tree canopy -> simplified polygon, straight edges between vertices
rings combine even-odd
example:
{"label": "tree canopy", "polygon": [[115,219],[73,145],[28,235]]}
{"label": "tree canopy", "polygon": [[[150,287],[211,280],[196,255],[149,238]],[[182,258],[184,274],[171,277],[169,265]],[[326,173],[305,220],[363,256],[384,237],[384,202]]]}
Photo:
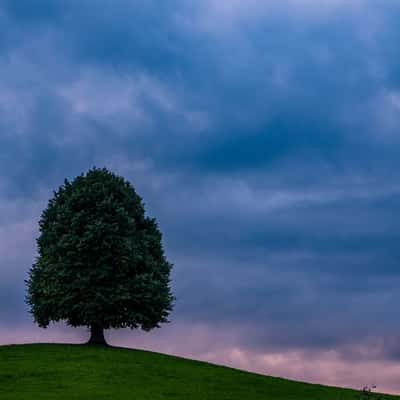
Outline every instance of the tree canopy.
{"label": "tree canopy", "polygon": [[170,286],[170,273],[172,266],[166,259],[161,241],[162,237],[155,219],[145,215],[144,205],[131,184],[123,178],[105,169],[94,168],[70,181],[66,180],[50,200],[39,221],[40,234],[37,240],[38,256],[30,271],[27,283],[27,301],[34,319],[40,327],[47,327],[51,321],[64,321],[72,327],[86,326],[91,328],[91,343],[105,343],[102,330],[112,328],[139,328],[150,330],[167,321],[173,305],[173,297]]}

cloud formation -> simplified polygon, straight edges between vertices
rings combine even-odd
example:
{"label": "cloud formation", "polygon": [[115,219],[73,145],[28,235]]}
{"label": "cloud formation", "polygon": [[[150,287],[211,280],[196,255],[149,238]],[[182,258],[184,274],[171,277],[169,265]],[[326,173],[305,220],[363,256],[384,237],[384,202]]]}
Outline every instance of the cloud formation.
{"label": "cloud formation", "polygon": [[[231,2],[153,2],[93,0],[62,2],[4,1],[0,7],[0,53],[2,60],[0,67],[0,269],[0,342],[58,339],[81,340],[86,332],[58,328],[38,334],[25,310],[23,281],[34,258],[38,218],[52,192],[66,177],[70,178],[93,165],[109,167],[131,180],[145,201],[148,212],[159,220],[169,258],[175,264],[173,281],[178,301],[171,326],[150,335],[112,332],[115,343],[158,349],[296,378],[358,386],[368,383],[374,367],[379,365],[378,386],[400,392],[395,376],[400,352],[396,343],[400,325],[396,317],[400,280],[398,240],[399,184],[400,69],[398,50],[400,6],[394,1],[321,1],[303,0]],[[358,370],[350,382],[346,370]],[[183,337],[192,339],[183,345]]]}

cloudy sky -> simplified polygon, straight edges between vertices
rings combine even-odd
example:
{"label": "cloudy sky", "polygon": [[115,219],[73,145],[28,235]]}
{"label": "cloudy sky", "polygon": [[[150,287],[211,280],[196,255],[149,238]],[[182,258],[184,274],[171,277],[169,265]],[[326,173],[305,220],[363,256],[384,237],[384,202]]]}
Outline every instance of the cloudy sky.
{"label": "cloudy sky", "polygon": [[152,333],[129,331],[108,332],[111,343],[172,353],[275,375],[316,382],[357,387],[376,383],[379,389],[400,393],[400,252],[399,247],[400,231],[400,57],[400,3],[396,0],[171,0],[161,1],[111,0],[0,0],[0,343],[58,341],[83,342],[87,332],[57,325],[44,331],[35,327],[24,303],[24,280],[35,256],[38,217],[55,189],[67,178],[72,178],[92,166],[107,167],[129,179],[145,201],[147,212],[158,219],[168,258],[174,264],[173,281],[177,302],[170,324]]}

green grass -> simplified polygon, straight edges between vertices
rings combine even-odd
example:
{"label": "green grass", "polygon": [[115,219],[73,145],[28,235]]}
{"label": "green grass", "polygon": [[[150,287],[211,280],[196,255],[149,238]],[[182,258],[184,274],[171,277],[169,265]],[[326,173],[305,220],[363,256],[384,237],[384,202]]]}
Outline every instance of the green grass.
{"label": "green grass", "polygon": [[[0,399],[15,400],[77,399],[148,400],[168,399],[189,400],[241,400],[245,399],[254,400],[307,400],[336,400],[359,399],[359,394],[352,390],[308,384],[254,374],[201,362],[144,351],[119,348],[99,348],[81,345],[34,344],[26,345],[0,346]],[[388,400],[396,397],[387,396]]]}

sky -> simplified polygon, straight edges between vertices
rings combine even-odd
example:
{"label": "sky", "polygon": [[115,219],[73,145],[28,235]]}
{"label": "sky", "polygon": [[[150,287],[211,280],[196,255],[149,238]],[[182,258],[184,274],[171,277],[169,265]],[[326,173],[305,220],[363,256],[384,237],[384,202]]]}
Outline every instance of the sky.
{"label": "sky", "polygon": [[160,1],[112,0],[0,0],[0,344],[45,341],[81,342],[87,340],[87,330],[55,325],[46,330],[36,328],[24,303],[26,275],[35,258],[39,215],[58,186],[93,166],[108,168],[130,180],[144,200],[147,213],[158,220],[167,257],[173,263],[172,284],[177,301],[170,323],[151,333],[126,330],[106,332],[111,344],[160,351],[293,379],[359,388],[376,383],[378,389],[400,394],[400,252],[399,247],[400,177],[400,62],[398,47],[400,39],[400,5],[398,0],[170,0]]}

